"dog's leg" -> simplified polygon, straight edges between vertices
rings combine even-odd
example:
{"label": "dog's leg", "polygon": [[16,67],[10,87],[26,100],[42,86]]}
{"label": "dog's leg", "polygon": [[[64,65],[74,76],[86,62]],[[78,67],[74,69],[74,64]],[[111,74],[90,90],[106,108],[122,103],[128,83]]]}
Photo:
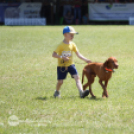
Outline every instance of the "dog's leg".
{"label": "dog's leg", "polygon": [[89,89],[90,95],[91,93],[92,98],[96,98],[97,97],[93,94],[92,90],[91,85],[94,81],[95,80],[95,76],[91,74],[89,78],[88,79]]}
{"label": "dog's leg", "polygon": [[96,97],[93,93],[92,91],[91,84],[89,86],[89,91],[92,97],[92,98],[96,98]]}
{"label": "dog's leg", "polygon": [[[89,75],[87,70],[83,70],[82,77],[82,85],[84,81],[84,74],[88,80]],[[88,81],[87,83],[83,85],[83,90],[87,90],[85,89],[89,86]]]}
{"label": "dog's leg", "polygon": [[87,83],[83,85],[83,90],[87,90],[85,89],[90,85]]}
{"label": "dog's leg", "polygon": [[91,86],[91,83],[87,82],[89,83],[84,84],[83,89],[84,91],[89,85],[89,91],[90,95],[94,98],[95,98],[97,97],[93,94]]}
{"label": "dog's leg", "polygon": [[106,97],[108,97],[108,93],[107,88],[108,81],[105,81],[105,93]]}
{"label": "dog's leg", "polygon": [[103,97],[108,97],[107,87],[108,81],[105,81],[105,86],[102,82],[102,80],[99,80],[100,85],[101,85],[103,90],[102,97],[105,98]]}
{"label": "dog's leg", "polygon": [[102,96],[103,98],[106,97],[105,87],[104,86],[101,79],[100,81],[99,79],[99,82],[103,90]]}
{"label": "dog's leg", "polygon": [[[91,84],[93,83],[96,76],[94,73],[89,73],[89,70],[85,72],[83,72],[83,76],[86,75],[87,78],[88,79],[88,82],[86,84],[83,85],[83,90],[86,90],[86,88],[89,86],[89,92],[93,98],[96,98],[96,96],[93,94],[93,92],[92,92]],[[82,79],[82,82],[83,82],[83,79]],[[83,77],[84,78],[84,77]]]}

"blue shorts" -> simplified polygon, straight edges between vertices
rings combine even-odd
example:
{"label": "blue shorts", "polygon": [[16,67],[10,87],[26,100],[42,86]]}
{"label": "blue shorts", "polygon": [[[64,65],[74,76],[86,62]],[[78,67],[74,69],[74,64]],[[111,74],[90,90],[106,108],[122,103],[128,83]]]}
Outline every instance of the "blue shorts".
{"label": "blue shorts", "polygon": [[79,74],[78,73],[76,69],[74,64],[72,65],[70,65],[70,66],[66,68],[67,67],[57,67],[57,78],[58,80],[62,80],[65,79],[68,73],[69,72],[71,76]]}

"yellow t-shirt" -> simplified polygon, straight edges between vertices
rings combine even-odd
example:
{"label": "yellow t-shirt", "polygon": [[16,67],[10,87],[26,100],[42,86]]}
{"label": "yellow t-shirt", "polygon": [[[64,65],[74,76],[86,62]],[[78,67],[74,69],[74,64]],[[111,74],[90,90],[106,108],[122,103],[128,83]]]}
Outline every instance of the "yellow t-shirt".
{"label": "yellow t-shirt", "polygon": [[74,64],[73,61],[73,52],[77,52],[78,50],[75,44],[76,43],[70,42],[69,44],[65,44],[63,41],[62,43],[58,45],[58,46],[54,52],[55,52],[59,55],[64,57],[68,57],[70,59],[67,61],[62,60],[64,59],[58,58],[58,66],[66,66],[66,67],[71,65]]}

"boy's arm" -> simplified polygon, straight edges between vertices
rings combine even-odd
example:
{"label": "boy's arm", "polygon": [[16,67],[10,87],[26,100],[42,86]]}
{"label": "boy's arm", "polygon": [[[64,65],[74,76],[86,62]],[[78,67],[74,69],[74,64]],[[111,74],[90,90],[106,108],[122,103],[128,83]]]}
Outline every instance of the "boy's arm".
{"label": "boy's arm", "polygon": [[76,53],[77,57],[88,63],[92,63],[90,62],[92,61],[84,57],[81,53],[77,51]]}
{"label": "boy's arm", "polygon": [[56,52],[53,52],[52,57],[57,58],[63,58],[56,53]]}

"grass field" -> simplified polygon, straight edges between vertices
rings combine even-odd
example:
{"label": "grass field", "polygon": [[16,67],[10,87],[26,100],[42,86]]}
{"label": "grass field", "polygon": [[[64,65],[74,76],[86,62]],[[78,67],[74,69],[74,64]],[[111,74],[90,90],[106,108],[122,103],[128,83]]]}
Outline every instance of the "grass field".
{"label": "grass field", "polygon": [[[56,47],[63,39],[62,30],[64,26],[35,26],[17,27],[0,26],[0,134],[134,134],[134,26],[73,26],[80,33],[74,37],[74,41],[82,54],[93,61],[100,62],[104,62],[108,57],[113,56],[117,58],[119,63],[119,67],[114,74],[108,85],[109,99],[101,99],[102,89],[98,82],[98,77],[93,85],[93,91],[97,98],[91,100],[90,95],[84,99],[79,98],[77,89],[75,83],[75,81],[68,76],[61,89],[62,99],[56,99],[52,97],[55,90],[57,80],[56,72],[57,60],[52,57],[52,53]],[[74,62],[81,78],[82,69],[87,64],[77,58],[74,53]]]}

